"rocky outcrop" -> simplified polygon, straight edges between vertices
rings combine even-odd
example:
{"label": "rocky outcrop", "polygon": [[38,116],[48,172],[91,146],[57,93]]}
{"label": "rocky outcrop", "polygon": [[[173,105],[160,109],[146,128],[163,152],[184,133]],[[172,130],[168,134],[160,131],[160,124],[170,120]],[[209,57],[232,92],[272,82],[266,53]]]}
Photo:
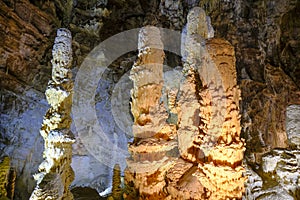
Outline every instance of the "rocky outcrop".
{"label": "rocky outcrop", "polygon": [[74,199],[69,189],[69,186],[74,178],[74,173],[70,165],[72,156],[72,144],[75,142],[70,131],[71,119],[70,113],[71,111],[72,93],[73,85],[71,78],[72,74],[70,70],[72,63],[72,54],[71,41],[72,39],[70,31],[62,28],[63,29],[58,29],[54,44],[52,53],[53,57],[52,62],[52,80],[49,81],[47,90],[45,92],[47,100],[51,107],[45,115],[40,133],[45,140],[44,161],[40,164],[39,169],[40,172],[34,176],[37,183],[37,185],[29,199],[35,200],[40,199]]}
{"label": "rocky outcrop", "polygon": [[246,184],[247,188],[247,191],[244,199],[294,199],[298,199],[300,194],[299,180],[300,176],[299,177],[300,164],[299,160],[300,150],[289,150],[275,149],[262,157],[262,163],[261,167],[255,170],[255,172],[250,169],[247,170],[247,174],[249,178]]}

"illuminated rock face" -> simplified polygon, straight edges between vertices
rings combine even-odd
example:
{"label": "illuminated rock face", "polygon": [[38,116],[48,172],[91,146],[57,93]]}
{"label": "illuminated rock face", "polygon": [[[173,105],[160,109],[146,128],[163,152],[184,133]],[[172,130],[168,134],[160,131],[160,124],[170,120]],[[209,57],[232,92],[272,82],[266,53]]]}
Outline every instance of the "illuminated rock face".
{"label": "illuminated rock face", "polygon": [[74,173],[70,165],[72,156],[72,144],[75,142],[70,131],[71,117],[70,117],[72,97],[72,92],[73,84],[71,80],[71,73],[70,68],[72,63],[71,34],[69,30],[65,29],[58,29],[52,52],[53,57],[52,62],[52,80],[49,81],[47,90],[46,91],[46,98],[51,107],[47,112],[44,118],[40,132],[45,141],[44,160],[39,167],[39,173],[35,175],[37,185],[30,198],[31,200],[44,199],[74,199],[69,189],[69,186],[74,178]]}
{"label": "illuminated rock face", "polygon": [[[213,35],[204,11],[196,7],[191,10],[189,14],[182,49],[184,64],[179,87],[168,87],[168,78],[176,72],[165,74],[164,80],[162,76],[164,51],[150,48],[154,46],[163,49],[158,28],[146,28],[141,31],[139,37],[139,58],[131,70],[131,75],[134,85],[131,95],[132,99],[131,110],[134,118],[133,133],[136,140],[128,146],[131,156],[128,160],[128,167],[125,173],[125,183],[133,187],[139,194],[139,199],[226,199],[241,198],[244,191],[244,183],[246,179],[243,175],[244,170],[242,163],[245,143],[240,137],[240,118],[239,111],[240,91],[237,84],[234,49],[227,41],[220,39],[207,39]],[[170,116],[177,116],[177,120],[170,120]],[[167,103],[161,101],[165,95]],[[125,199],[131,199],[126,193]]]}
{"label": "illuminated rock face", "polygon": [[0,199],[14,199],[14,193],[16,176],[16,172],[15,172],[14,168],[11,167],[10,158],[8,157],[4,157],[0,159]]}

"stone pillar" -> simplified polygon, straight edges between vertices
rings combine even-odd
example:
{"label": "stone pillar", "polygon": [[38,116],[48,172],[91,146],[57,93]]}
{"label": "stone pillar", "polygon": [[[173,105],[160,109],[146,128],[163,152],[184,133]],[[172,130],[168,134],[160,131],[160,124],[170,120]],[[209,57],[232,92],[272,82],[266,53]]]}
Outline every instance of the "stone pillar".
{"label": "stone pillar", "polygon": [[74,198],[69,189],[69,186],[74,178],[74,173],[70,165],[72,157],[72,144],[75,142],[70,131],[71,120],[70,111],[71,113],[72,95],[73,83],[71,79],[72,74],[70,69],[72,64],[72,39],[70,31],[64,28],[58,29],[53,48],[52,53],[53,58],[51,62],[53,67],[52,70],[52,80],[49,81],[47,89],[45,93],[47,100],[51,107],[48,110],[44,118],[40,132],[45,141],[44,160],[39,167],[39,173],[34,176],[35,180],[37,181],[37,185],[29,199],[33,200],[55,199],[70,200]]}
{"label": "stone pillar", "polygon": [[[241,198],[244,192],[244,183],[247,179],[242,175],[245,171],[242,165],[245,148],[245,144],[244,140],[240,138],[240,133],[241,129],[240,125],[239,102],[241,98],[236,76],[234,48],[227,41],[220,39],[212,39],[206,42],[206,46],[208,53],[220,76],[222,83],[222,90],[213,79],[207,83],[203,80],[203,85],[199,93],[201,101],[200,118],[200,134],[195,141],[203,151],[205,158],[203,162],[198,164],[198,170],[195,174],[198,178],[201,184],[206,188],[207,194],[207,199],[215,200],[218,199],[226,199]],[[222,106],[225,112],[218,116],[220,111],[222,112]],[[206,109],[208,105],[212,109]],[[220,101],[215,101],[218,99],[223,99]]]}
{"label": "stone pillar", "polygon": [[[222,39],[211,39],[212,34],[205,12],[201,9],[196,7],[191,10],[188,16],[187,29],[184,52],[186,56],[184,66],[187,78],[182,88],[185,91],[192,91],[194,102],[193,106],[195,111],[192,116],[185,116],[191,113],[191,111],[181,115],[187,117],[191,125],[187,124],[183,127],[179,128],[178,133],[179,147],[182,157],[192,162],[196,162],[198,167],[192,175],[197,177],[200,184],[205,192],[202,198],[211,200],[241,198],[244,191],[244,183],[246,179],[243,175],[244,169],[242,165],[243,156],[245,149],[245,143],[243,139],[240,139],[240,116],[239,112],[240,90],[237,84],[237,78],[235,64],[235,55],[233,46],[228,42]],[[180,106],[188,104],[185,101],[186,97],[183,96]],[[192,108],[190,104],[188,108]],[[197,113],[200,118],[197,118]]]}
{"label": "stone pillar", "polygon": [[158,28],[143,28],[139,36],[139,57],[131,71],[131,78],[134,84],[132,92],[132,100],[131,109],[134,119],[133,133],[135,138],[133,143],[128,146],[131,156],[128,160],[128,167],[125,173],[126,184],[134,187],[139,194],[139,199],[208,199],[212,200],[231,199],[241,199],[244,191],[244,183],[246,179],[243,175],[244,169],[242,164],[245,142],[240,137],[240,117],[239,110],[240,92],[237,82],[234,48],[227,41],[220,39],[211,39],[214,34],[209,19],[201,8],[194,7],[188,15],[188,21],[182,36],[182,56],[184,64],[179,88],[170,88],[167,83],[176,73],[165,73],[165,80],[162,75],[163,58],[164,54]]}
{"label": "stone pillar", "polygon": [[138,45],[139,51],[138,59],[132,68],[130,75],[134,86],[131,92],[132,101],[131,104],[131,109],[134,119],[133,132],[134,140],[129,146],[129,151],[132,155],[127,161],[128,166],[125,173],[125,181],[127,185],[133,184],[134,188],[139,191],[139,199],[165,199],[166,195],[162,189],[166,186],[165,177],[166,171],[172,166],[172,157],[167,156],[169,152],[177,148],[177,143],[171,139],[174,132],[175,126],[167,124],[168,114],[162,102],[161,102],[163,83],[163,70],[164,52],[159,29],[154,27],[146,27],[141,29],[139,36],[139,41]]}

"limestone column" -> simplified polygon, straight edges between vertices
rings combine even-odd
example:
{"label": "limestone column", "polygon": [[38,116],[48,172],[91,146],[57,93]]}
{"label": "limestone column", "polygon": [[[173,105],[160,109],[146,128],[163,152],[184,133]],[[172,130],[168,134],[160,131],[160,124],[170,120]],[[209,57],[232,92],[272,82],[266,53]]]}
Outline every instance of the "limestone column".
{"label": "limestone column", "polygon": [[[240,199],[245,191],[244,184],[247,178],[243,176],[245,170],[242,164],[245,148],[245,140],[240,138],[241,129],[240,122],[241,117],[239,112],[240,90],[237,84],[234,49],[230,43],[222,39],[210,39],[206,44],[208,52],[207,56],[211,58],[221,76],[222,84],[222,95],[219,87],[210,86],[214,82],[204,83],[199,93],[201,101],[200,118],[200,134],[196,141],[203,150],[205,158],[203,162],[199,163],[198,170],[195,174],[198,178],[200,182],[207,190],[207,199],[215,200],[218,199]],[[218,120],[214,121],[213,120],[223,107],[224,106],[224,112]],[[213,99],[223,99],[223,105],[215,104],[219,101],[214,102]],[[208,113],[205,106],[218,108],[213,112],[213,108]],[[217,121],[220,126],[215,126]],[[203,65],[208,64],[203,62]]]}
{"label": "limestone column", "polygon": [[[192,162],[197,162],[198,168],[193,174],[199,181],[205,192],[201,198],[214,200],[241,198],[244,191],[244,183],[246,179],[243,175],[244,169],[242,165],[243,156],[245,149],[245,144],[244,140],[240,138],[240,116],[239,112],[240,90],[237,84],[237,78],[235,64],[235,55],[233,46],[228,42],[222,39],[215,39],[211,38],[210,27],[207,22],[209,21],[204,11],[200,8],[194,7],[188,15],[187,32],[184,51],[186,56],[184,65],[188,79],[182,88],[186,91],[188,86],[193,90],[194,107],[198,104],[199,108],[194,108],[200,117],[198,122],[194,115],[186,118],[190,121],[191,127],[182,127],[178,129],[179,147],[182,156]],[[186,104],[183,98],[182,105]]]}
{"label": "limestone column", "polygon": [[125,173],[125,181],[127,185],[132,185],[139,193],[139,199],[165,199],[166,195],[163,189],[166,185],[165,179],[165,175],[168,169],[173,165],[172,156],[168,156],[168,153],[177,148],[177,142],[171,139],[176,132],[175,126],[167,124],[168,114],[164,105],[161,101],[163,85],[163,70],[164,52],[159,29],[154,27],[143,27],[139,34],[139,41],[138,45],[139,51],[138,59],[135,63],[130,73],[130,77],[133,82],[133,88],[131,92],[132,101],[131,104],[131,111],[134,118],[133,133],[134,137],[134,141],[130,144],[128,149],[131,155],[127,162],[128,166]]}
{"label": "limestone column", "polygon": [[177,195],[177,198],[184,199],[206,199],[215,200],[241,198],[244,191],[244,183],[246,179],[243,175],[244,170],[242,163],[245,146],[244,140],[240,138],[240,116],[239,112],[240,90],[237,84],[237,78],[235,66],[235,59],[234,48],[226,40],[213,38],[214,33],[210,24],[210,20],[206,15],[203,9],[196,7],[191,9],[188,15],[187,24],[182,38],[182,52],[184,64],[183,72],[185,77],[181,84],[180,91],[179,105],[181,110],[180,122],[178,130],[178,146],[180,154],[184,161],[179,162],[169,171],[167,176],[171,181],[168,189],[172,196]]}
{"label": "limestone column", "polygon": [[49,82],[45,93],[47,100],[51,107],[48,110],[44,118],[40,132],[45,141],[43,157],[44,155],[44,160],[39,167],[39,173],[34,176],[35,180],[37,181],[37,185],[29,199],[33,200],[55,199],[68,200],[74,199],[69,189],[69,186],[74,178],[74,173],[70,165],[72,157],[72,144],[75,142],[70,131],[71,119],[70,115],[71,109],[73,83],[71,79],[72,74],[70,69],[72,64],[72,39],[70,31],[64,28],[60,28],[57,32],[52,52],[53,59],[51,60],[52,66],[52,78]]}
{"label": "limestone column", "polygon": [[[245,142],[240,137],[240,117],[239,110],[240,92],[237,82],[234,48],[226,41],[222,39],[213,39],[214,32],[210,24],[210,19],[206,15],[203,9],[196,7],[190,10],[186,26],[182,35],[182,57],[184,63],[179,90],[161,90],[167,85],[162,76],[164,55],[159,29],[150,27],[142,29],[139,36],[139,56],[131,71],[130,77],[133,81],[134,87],[131,92],[132,101],[131,108],[134,120],[133,131],[135,141],[128,146],[131,156],[128,160],[128,167],[125,173],[126,184],[134,187],[139,194],[138,199],[208,199],[212,200],[235,199],[240,199],[244,191],[244,183],[246,179],[243,175],[244,169],[242,164]],[[175,125],[170,119],[170,115],[176,115],[177,119]],[[167,94],[167,99],[161,98]]]}

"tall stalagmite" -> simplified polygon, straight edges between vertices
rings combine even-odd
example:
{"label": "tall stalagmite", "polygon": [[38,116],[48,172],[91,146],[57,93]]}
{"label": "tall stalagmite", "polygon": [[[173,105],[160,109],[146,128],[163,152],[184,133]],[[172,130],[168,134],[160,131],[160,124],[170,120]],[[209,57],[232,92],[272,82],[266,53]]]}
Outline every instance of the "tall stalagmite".
{"label": "tall stalagmite", "polygon": [[172,159],[166,154],[177,147],[176,142],[165,138],[173,135],[174,127],[166,123],[168,116],[164,104],[160,102],[162,96],[163,80],[163,67],[164,55],[163,46],[159,29],[154,27],[146,27],[141,29],[139,36],[139,41],[138,45],[139,51],[139,56],[130,73],[130,77],[133,81],[134,87],[131,92],[132,99],[131,110],[134,118],[133,133],[135,138],[133,143],[129,144],[129,151],[132,157],[127,161],[128,165],[125,176],[127,184],[133,183],[135,188],[140,192],[140,198],[165,199],[165,194],[162,189],[166,186],[164,179],[167,170],[172,166]]}
{"label": "tall stalagmite", "polygon": [[70,130],[71,119],[70,115],[71,109],[73,83],[71,79],[72,74],[70,68],[72,64],[72,50],[71,46],[72,40],[71,34],[69,30],[62,28],[57,30],[57,34],[52,51],[52,80],[49,81],[47,90],[45,92],[47,100],[51,107],[47,112],[44,118],[40,132],[45,141],[44,160],[39,167],[39,173],[35,175],[37,185],[30,198],[32,200],[59,199],[69,200],[74,198],[69,190],[69,186],[74,178],[74,173],[70,165],[72,157],[72,145],[75,141],[72,137]]}
{"label": "tall stalagmite", "polygon": [[[220,89],[213,80],[203,85],[200,91],[200,132],[199,136],[195,142],[201,146],[204,144],[208,145],[208,151],[204,150],[205,159],[203,163],[199,163],[196,175],[201,183],[208,191],[208,199],[214,200],[217,199],[226,199],[241,198],[244,191],[244,183],[247,179],[243,176],[244,168],[242,164],[245,148],[245,144],[244,140],[240,138],[240,133],[241,129],[240,124],[239,103],[240,99],[240,91],[237,82],[235,66],[235,61],[234,48],[227,41],[220,39],[212,39],[206,42],[208,54],[216,67],[222,82],[222,89]],[[224,112],[219,119],[217,116],[224,105]],[[207,111],[205,105],[213,108]],[[219,102],[225,102],[220,105],[217,99],[223,99]],[[199,73],[203,72],[200,68]],[[209,64],[204,62],[203,65]],[[220,127],[213,123],[217,123]],[[214,121],[216,118],[219,120]]]}
{"label": "tall stalagmite", "polygon": [[[244,191],[244,183],[246,179],[243,175],[244,170],[242,163],[245,143],[240,137],[240,116],[239,111],[240,91],[237,84],[234,49],[227,41],[220,39],[212,39],[214,32],[210,24],[210,20],[201,8],[195,7],[189,12],[188,21],[182,36],[182,56],[184,64],[179,88],[166,89],[167,81],[174,73],[165,73],[164,80],[162,74],[162,67],[164,54],[163,50],[154,49],[153,46],[158,45],[158,48],[163,49],[158,28],[144,28],[139,35],[139,59],[132,68],[131,75],[134,85],[132,92],[132,100],[131,109],[134,119],[133,133],[136,139],[129,146],[131,157],[128,161],[128,168],[125,176],[126,184],[133,185],[140,195],[138,199],[228,199],[241,198]],[[171,116],[176,116],[177,120],[170,120]],[[163,99],[168,102],[161,102]]]}

